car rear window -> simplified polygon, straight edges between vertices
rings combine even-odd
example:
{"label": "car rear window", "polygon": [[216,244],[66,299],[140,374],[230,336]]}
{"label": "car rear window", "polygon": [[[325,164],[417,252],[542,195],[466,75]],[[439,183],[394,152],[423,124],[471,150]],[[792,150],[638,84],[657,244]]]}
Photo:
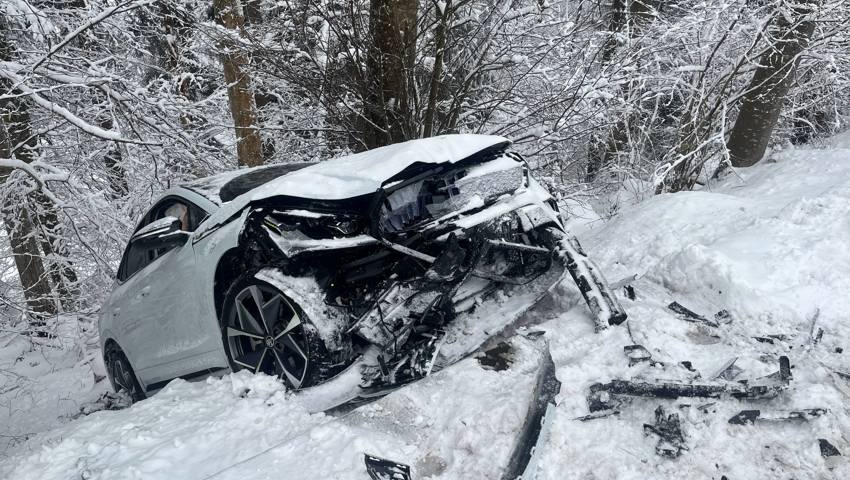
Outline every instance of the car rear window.
{"label": "car rear window", "polygon": [[250,171],[242,175],[235,177],[223,185],[219,192],[219,197],[222,202],[227,202],[274,179],[284,175],[304,168],[315,164],[315,162],[305,162],[303,163],[298,163],[278,164],[255,170]]}

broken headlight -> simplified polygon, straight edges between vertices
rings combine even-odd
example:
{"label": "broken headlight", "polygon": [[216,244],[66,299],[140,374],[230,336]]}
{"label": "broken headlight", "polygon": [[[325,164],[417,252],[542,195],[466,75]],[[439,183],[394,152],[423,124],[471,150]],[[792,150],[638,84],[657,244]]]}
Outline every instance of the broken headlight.
{"label": "broken headlight", "polygon": [[345,237],[359,234],[365,231],[366,223],[363,218],[348,214],[334,214],[314,212],[305,210],[274,210],[264,218],[264,225],[281,235],[284,231],[292,231],[297,230],[310,238],[316,239]]}
{"label": "broken headlight", "polygon": [[383,203],[380,214],[380,224],[385,232],[398,232],[412,227],[424,221],[454,213],[480,208],[494,201],[505,194],[509,194],[526,185],[526,174],[523,163],[506,154],[493,160],[470,167],[456,170],[408,184],[389,192]]}

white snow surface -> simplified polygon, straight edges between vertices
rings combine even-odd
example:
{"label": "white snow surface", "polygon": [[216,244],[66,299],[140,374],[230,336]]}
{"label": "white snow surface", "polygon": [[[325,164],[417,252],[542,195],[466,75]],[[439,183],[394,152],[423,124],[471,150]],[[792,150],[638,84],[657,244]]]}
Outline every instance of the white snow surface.
{"label": "white snow surface", "polygon": [[[668,478],[791,479],[850,479],[850,381],[835,372],[850,373],[850,135],[844,134],[822,149],[800,148],[775,154],[774,161],[742,170],[705,190],[656,196],[626,208],[608,222],[582,229],[579,236],[585,250],[612,282],[637,273],[634,302],[618,294],[630,318],[626,324],[595,333],[588,311],[574,286],[565,282],[526,316],[546,332],[562,386],[528,479],[664,479]],[[313,414],[271,378],[241,373],[195,383],[176,380],[158,394],[125,410],[97,412],[55,428],[42,421],[28,431],[42,432],[0,454],[0,479],[108,479],[303,478],[366,479],[363,452],[411,464],[416,479],[498,479],[526,411],[534,368],[520,356],[513,368],[502,372],[488,371],[470,358],[346,415]],[[689,360],[705,381],[732,357],[743,370],[736,379],[754,379],[776,371],[781,354],[790,358],[794,378],[786,391],[773,400],[636,399],[622,403],[619,415],[583,422],[574,419],[588,413],[586,397],[589,385],[617,378],[687,380],[694,375],[677,364]],[[656,437],[643,431],[659,405],[681,417],[687,449],[677,460],[655,454]],[[743,409],[766,411],[825,407],[829,413],[808,421],[730,425],[727,420]],[[732,321],[713,329],[682,321],[665,307],[674,300],[709,318],[722,309],[730,311]],[[665,368],[641,364],[630,367],[622,346],[642,343]],[[0,422],[26,432],[25,412],[2,410]],[[839,449],[843,456],[822,458],[817,444],[822,437]],[[508,311],[520,300],[506,296],[494,312]],[[786,335],[772,344],[757,342],[753,336]],[[19,363],[0,365],[0,372],[21,367]],[[819,343],[811,340],[820,328],[824,332]],[[704,413],[696,405],[716,403]],[[70,395],[84,400],[89,391]]]}

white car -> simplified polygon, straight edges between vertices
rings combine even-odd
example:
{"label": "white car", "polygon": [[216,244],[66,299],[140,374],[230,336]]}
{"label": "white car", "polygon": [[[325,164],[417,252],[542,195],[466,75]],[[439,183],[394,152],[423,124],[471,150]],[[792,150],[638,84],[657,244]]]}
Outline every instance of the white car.
{"label": "white car", "polygon": [[[476,309],[482,298],[544,278],[554,265],[564,268],[553,253],[563,246],[563,225],[553,197],[529,175],[527,166],[501,136],[451,135],[407,142],[315,164],[281,164],[236,171],[198,180],[166,191],[140,221],[124,252],[113,290],[102,307],[99,327],[105,362],[115,389],[138,401],[176,378],[190,379],[242,369],[278,376],[292,389],[303,389],[355,374],[354,385],[359,392],[419,379],[430,371],[445,337],[471,335],[468,327],[452,330],[452,325]],[[594,304],[614,322],[622,320],[607,296],[597,296]],[[455,357],[463,354],[453,342]]]}

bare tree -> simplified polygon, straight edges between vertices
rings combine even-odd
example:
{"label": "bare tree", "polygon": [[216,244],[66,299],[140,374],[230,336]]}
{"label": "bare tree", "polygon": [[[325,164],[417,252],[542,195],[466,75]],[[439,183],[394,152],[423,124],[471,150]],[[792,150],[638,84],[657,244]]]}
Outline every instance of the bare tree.
{"label": "bare tree", "polygon": [[[774,129],[779,119],[785,99],[794,80],[799,57],[806,47],[807,42],[814,32],[816,22],[811,17],[817,6],[816,0],[787,0],[791,8],[777,15],[774,28],[772,32],[775,36],[770,47],[759,58],[758,67],[746,92],[734,126],[731,131],[727,145],[732,165],[738,167],[747,167],[755,164],[763,157]],[[795,18],[788,18],[792,12]]]}
{"label": "bare tree", "polygon": [[[3,207],[3,221],[11,246],[14,259],[27,303],[30,309],[37,314],[53,314],[57,312],[56,304],[51,299],[51,289],[39,246],[39,236],[32,213],[39,210],[32,195],[25,195],[15,203],[7,201]],[[34,150],[37,146],[37,138],[32,134],[30,115],[25,103],[12,95],[13,85],[7,79],[0,79],[0,92],[5,94],[0,101],[0,159],[16,159],[30,164],[34,157]],[[8,36],[8,23],[0,18],[0,61],[12,61],[14,49]],[[12,173],[12,169],[4,166],[0,171],[0,178],[7,183]],[[7,197],[8,201],[15,197]]]}
{"label": "bare tree", "polygon": [[[237,154],[239,165],[256,166],[263,164],[262,143],[259,130],[256,102],[247,68],[249,61],[245,52],[236,45],[237,39],[230,36],[223,36],[221,58],[229,99],[229,103],[237,140]],[[218,24],[231,31],[237,38],[242,35],[245,19],[240,0],[214,0],[215,17]]]}
{"label": "bare tree", "polygon": [[412,122],[412,76],[416,53],[417,20],[418,0],[371,0],[369,14],[369,31],[371,40],[367,54],[367,70],[368,92],[365,104],[364,127],[366,147],[372,148],[414,138],[416,136]]}

